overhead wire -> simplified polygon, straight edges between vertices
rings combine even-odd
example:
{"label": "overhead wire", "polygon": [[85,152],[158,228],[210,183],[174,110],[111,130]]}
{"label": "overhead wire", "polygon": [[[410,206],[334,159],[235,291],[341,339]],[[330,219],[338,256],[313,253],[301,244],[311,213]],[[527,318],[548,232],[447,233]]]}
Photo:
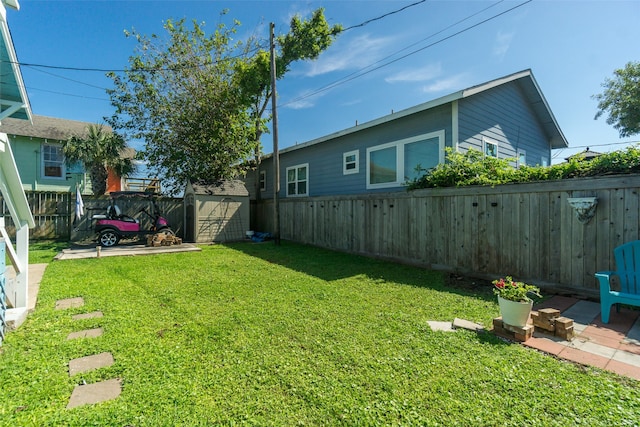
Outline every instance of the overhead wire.
{"label": "overhead wire", "polygon": [[384,14],[374,18],[369,19],[359,24],[350,26],[342,30],[342,32],[357,28],[363,27],[372,22],[374,22],[403,11],[414,6],[418,5],[427,1],[428,0],[421,0],[414,3],[408,5],[401,8]]}
{"label": "overhead wire", "polygon": [[595,147],[606,147],[620,145],[627,145],[640,144],[640,140],[636,141],[624,141],[608,143],[594,144],[585,145],[569,147],[556,150],[551,159],[557,158],[563,155],[566,150],[570,150],[583,148],[587,149]]}
{"label": "overhead wire", "polygon": [[[468,20],[503,2],[504,0],[499,1],[440,30],[423,39],[413,43],[373,63],[316,90],[278,105],[284,106],[303,100],[329,90],[399,61],[419,52],[434,46],[512,11],[532,1],[528,0],[507,10],[486,19],[423,47],[412,51],[407,54],[376,66],[382,62],[395,56],[402,52]],[[106,88],[62,76],[42,70],[42,68],[49,69],[72,71],[99,72],[126,72],[126,69],[115,69],[61,66],[13,61],[0,61],[19,65],[63,79],[73,82],[106,91]],[[423,3],[428,0],[421,0],[392,11],[348,27],[341,31],[345,31],[363,27],[369,24]],[[89,97],[34,88],[29,89],[57,94],[92,99],[107,100],[102,98]],[[147,71],[161,71],[169,68],[148,69]],[[228,58],[230,59],[246,55],[245,53]],[[257,46],[254,51],[261,47]]]}
{"label": "overhead wire", "polygon": [[[321,87],[310,93],[305,94],[286,102],[278,104],[281,106],[292,104],[311,97],[346,83],[392,64],[424,50],[432,47],[477,27],[519,8],[533,1],[534,0],[526,0],[526,1],[481,21],[440,39],[434,42],[394,59],[374,67],[370,65],[333,82]],[[408,48],[405,48],[376,62],[375,64],[392,57]],[[449,28],[458,24],[456,23],[422,40],[427,40],[435,35],[439,34]],[[489,8],[487,8],[458,22],[463,22],[468,19],[484,11]]]}
{"label": "overhead wire", "polygon": [[[56,77],[103,90],[107,90],[107,88],[98,86],[72,79],[42,70],[42,68],[47,69],[63,70],[68,71],[103,72],[107,73],[110,72],[118,73],[128,71],[125,69],[112,69],[88,67],[82,67],[60,66],[54,65],[33,63],[14,61],[0,61],[1,62],[10,63],[29,68],[33,70],[49,74]],[[362,22],[362,23],[350,26],[342,30],[342,32],[353,29],[363,27],[372,22],[377,21],[415,6],[428,1],[426,0],[421,0],[400,8]],[[237,58],[249,54],[254,53],[259,49],[264,48],[258,44],[254,49],[239,55],[233,56],[228,59]],[[147,71],[161,71],[169,69],[167,68],[162,68],[158,69],[150,69]],[[46,91],[46,90],[31,88],[29,89]],[[70,96],[77,96],[72,94],[67,94]],[[64,95],[64,93],[57,93]]]}

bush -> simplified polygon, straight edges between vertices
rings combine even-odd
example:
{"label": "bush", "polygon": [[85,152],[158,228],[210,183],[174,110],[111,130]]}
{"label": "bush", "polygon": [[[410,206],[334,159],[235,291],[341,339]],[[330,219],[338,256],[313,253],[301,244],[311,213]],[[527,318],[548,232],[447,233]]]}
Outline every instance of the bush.
{"label": "bush", "polygon": [[478,185],[496,185],[510,183],[522,183],[529,182],[622,174],[640,173],[640,148],[633,146],[626,149],[601,155],[590,161],[586,161],[578,156],[565,163],[549,166],[522,166],[518,169],[511,166],[514,159],[500,159],[493,157],[486,157],[481,152],[472,149],[463,154],[457,152],[450,147],[446,147],[446,161],[429,170],[422,169],[423,175],[413,180],[407,182],[408,190],[427,188]]}

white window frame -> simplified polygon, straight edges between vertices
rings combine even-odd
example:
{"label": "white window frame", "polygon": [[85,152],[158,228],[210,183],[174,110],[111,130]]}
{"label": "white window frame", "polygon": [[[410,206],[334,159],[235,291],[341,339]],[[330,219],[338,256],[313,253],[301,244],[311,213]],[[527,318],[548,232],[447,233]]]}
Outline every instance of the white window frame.
{"label": "white window frame", "polygon": [[[522,166],[526,166],[527,165],[526,160],[526,151],[524,150],[518,149],[517,152],[516,163],[516,167],[519,168]],[[520,160],[524,158],[524,162],[523,162]]]}
{"label": "white window frame", "polygon": [[[307,197],[309,193],[309,184],[310,180],[309,171],[309,166],[308,162],[303,164],[300,164],[286,168],[285,178],[286,192],[286,197]],[[306,193],[302,194],[298,193],[298,183],[301,182],[298,178],[298,168],[306,168]],[[289,171],[293,169],[296,171],[296,194],[289,194],[289,181],[288,179],[289,175]]]}
{"label": "white window frame", "polygon": [[267,186],[266,171],[260,171],[259,174],[259,190],[264,192],[265,190],[266,192]]}
{"label": "white window frame", "polygon": [[[66,163],[64,159],[64,155],[62,153],[62,148],[61,144],[45,142],[41,145],[40,156],[40,160],[41,164],[40,171],[42,179],[59,180],[66,180]],[[46,175],[45,158],[45,147],[54,147],[59,149],[62,157],[60,164],[61,172],[61,176],[50,176]]]}
{"label": "white window frame", "polygon": [[[483,137],[483,150],[484,156],[498,158],[499,156],[499,147],[498,142],[485,137]],[[495,148],[495,155],[490,154],[488,150],[489,146],[494,146]]]}
{"label": "white window frame", "polygon": [[[434,138],[438,138],[439,152],[438,163],[444,163],[445,159],[444,147],[445,141],[445,130],[441,130],[388,143],[372,147],[366,148],[366,189],[374,189],[398,187],[406,185],[406,181],[404,175],[404,146],[412,143]],[[380,183],[370,183],[371,176],[370,153],[381,150],[386,149],[392,147],[396,147],[396,180],[392,182]]]}
{"label": "white window frame", "polygon": [[[359,150],[356,150],[343,153],[343,175],[355,174],[359,173]],[[354,156],[356,160],[352,161],[346,160],[351,156]],[[347,166],[350,164],[355,164],[354,168],[350,169],[349,170]]]}

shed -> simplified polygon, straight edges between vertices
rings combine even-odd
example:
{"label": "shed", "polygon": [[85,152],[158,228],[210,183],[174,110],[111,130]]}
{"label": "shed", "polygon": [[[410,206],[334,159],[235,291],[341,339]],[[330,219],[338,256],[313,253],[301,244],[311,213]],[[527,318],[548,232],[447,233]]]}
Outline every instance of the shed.
{"label": "shed", "polygon": [[243,181],[237,180],[227,180],[229,181],[206,182],[199,181],[187,183],[184,196],[185,216],[185,240],[190,242],[201,243],[237,241],[244,239],[250,225],[250,209],[249,194]]}

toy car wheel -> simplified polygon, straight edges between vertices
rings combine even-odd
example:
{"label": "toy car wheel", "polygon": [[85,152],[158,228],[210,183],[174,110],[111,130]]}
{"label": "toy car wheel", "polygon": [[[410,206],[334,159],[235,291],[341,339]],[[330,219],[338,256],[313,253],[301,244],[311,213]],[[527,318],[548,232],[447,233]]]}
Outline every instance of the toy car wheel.
{"label": "toy car wheel", "polygon": [[120,234],[113,230],[105,230],[100,232],[99,241],[100,244],[105,247],[109,247],[114,246],[118,243],[120,239]]}

